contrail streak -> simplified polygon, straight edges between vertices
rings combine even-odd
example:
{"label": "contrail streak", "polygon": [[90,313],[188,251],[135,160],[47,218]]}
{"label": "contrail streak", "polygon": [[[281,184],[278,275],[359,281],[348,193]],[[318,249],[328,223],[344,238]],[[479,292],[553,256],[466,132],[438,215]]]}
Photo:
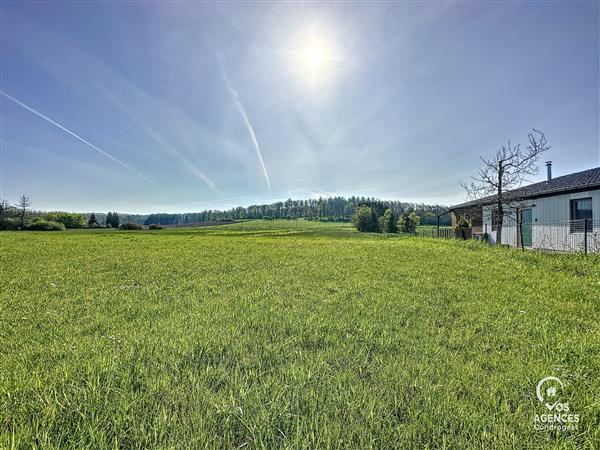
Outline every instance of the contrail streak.
{"label": "contrail streak", "polygon": [[114,157],[78,135],[41,113],[23,103],[17,99],[0,90],[0,94],[5,97],[34,114],[59,128],[92,148],[107,157],[139,176],[151,184],[155,184],[154,182],[125,163]]}
{"label": "contrail streak", "polygon": [[267,184],[270,192],[272,193],[270,181],[269,177],[261,152],[260,147],[255,134],[252,126],[246,113],[243,105],[240,99],[238,94],[231,86],[228,79],[222,71],[222,76],[225,82],[235,104],[239,112],[243,119],[256,151],[257,156],[259,161]]}
{"label": "contrail streak", "polygon": [[[211,189],[220,195],[223,195],[214,182],[205,174],[185,155],[174,146],[164,137],[143,121],[139,119],[125,102],[115,95],[101,84],[97,84],[98,88],[118,107],[127,114],[132,121],[139,129],[145,133],[156,143],[164,149],[168,151],[177,159],[185,165],[186,169],[203,182]],[[162,104],[159,108],[165,109]],[[172,109],[169,109],[170,113],[173,114]]]}

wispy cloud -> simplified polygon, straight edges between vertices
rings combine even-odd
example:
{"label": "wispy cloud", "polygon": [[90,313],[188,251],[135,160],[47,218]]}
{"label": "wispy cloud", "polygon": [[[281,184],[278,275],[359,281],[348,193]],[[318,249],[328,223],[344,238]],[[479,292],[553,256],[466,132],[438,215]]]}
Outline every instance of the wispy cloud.
{"label": "wispy cloud", "polygon": [[[223,194],[212,179],[199,166],[194,154],[182,144],[182,137],[191,130],[204,136],[206,141],[215,143],[222,148],[228,148],[225,139],[218,139],[209,134],[209,131],[183,114],[171,104],[151,94],[121,75],[105,62],[77,47],[72,39],[67,39],[64,35],[44,26],[32,25],[36,39],[24,39],[14,43],[18,49],[44,69],[53,80],[69,87],[71,93],[87,100],[93,98],[95,106],[109,114],[105,119],[107,123],[116,122],[115,133],[111,138],[120,139],[127,145],[127,137],[122,134],[123,111],[134,125],[128,131],[140,131],[145,140],[149,138],[152,142],[138,142],[135,146],[140,146],[150,158],[162,159],[163,154],[169,158],[169,162],[180,163],[180,167],[220,196]],[[168,177],[172,174],[164,170],[163,161],[158,161],[162,174]],[[170,186],[175,185],[171,177]]]}
{"label": "wispy cloud", "polygon": [[128,116],[138,128],[144,132],[163,149],[169,152],[179,161],[184,164],[184,167],[194,176],[205,184],[212,190],[222,196],[222,193],[218,188],[213,180],[209,177],[201,170],[185,155],[180,151],[158,132],[150,126],[145,123],[125,104],[123,100],[118,97],[98,82],[97,86],[107,99],[111,101],[127,114]]}
{"label": "wispy cloud", "polygon": [[264,177],[270,192],[272,193],[270,181],[267,169],[263,159],[261,150],[253,128],[250,122],[247,114],[237,92],[232,87],[222,68],[221,69],[221,75],[232,97],[232,99],[238,110],[244,122],[252,141],[260,164],[263,172]]}
{"label": "wispy cloud", "polygon": [[1,95],[17,104],[27,110],[57,127],[105,156],[142,178],[146,181],[152,184],[156,184],[154,182],[130,166],[91,143],[74,132],[61,125],[40,112],[8,94],[0,90],[0,95]]}

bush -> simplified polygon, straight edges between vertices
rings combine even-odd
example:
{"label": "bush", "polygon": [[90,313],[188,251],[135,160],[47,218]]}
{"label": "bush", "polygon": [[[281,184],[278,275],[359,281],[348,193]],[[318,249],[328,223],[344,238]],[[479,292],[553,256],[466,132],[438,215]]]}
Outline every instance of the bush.
{"label": "bush", "polygon": [[147,227],[151,230],[159,230],[163,229],[163,226],[159,224],[152,224]]}
{"label": "bush", "polygon": [[471,225],[470,221],[461,216],[457,222],[455,230],[454,230],[456,238],[465,240],[471,238]]}
{"label": "bush", "polygon": [[26,223],[24,229],[34,231],[65,231],[65,226],[63,223],[45,220],[41,218],[36,218]]}
{"label": "bush", "polygon": [[122,224],[119,226],[119,229],[124,230],[143,230],[143,226],[139,224],[131,222],[127,222]]}
{"label": "bush", "polygon": [[374,213],[372,208],[367,206],[359,206],[355,211],[352,221],[358,231],[363,232],[374,232],[378,231],[378,223],[377,218]]}
{"label": "bush", "polygon": [[472,236],[471,228],[461,227],[457,227],[455,230],[455,236],[457,239],[466,240],[471,238]]}
{"label": "bush", "polygon": [[52,212],[45,214],[44,218],[48,221],[63,223],[66,228],[82,228],[86,223],[85,217],[81,214],[77,213],[59,212]]}
{"label": "bush", "polygon": [[457,222],[456,226],[458,227],[465,228],[470,228],[471,226],[471,224],[469,220],[463,217],[460,217]]}
{"label": "bush", "polygon": [[15,218],[2,218],[4,219],[0,219],[0,230],[15,230],[19,229],[19,220]]}

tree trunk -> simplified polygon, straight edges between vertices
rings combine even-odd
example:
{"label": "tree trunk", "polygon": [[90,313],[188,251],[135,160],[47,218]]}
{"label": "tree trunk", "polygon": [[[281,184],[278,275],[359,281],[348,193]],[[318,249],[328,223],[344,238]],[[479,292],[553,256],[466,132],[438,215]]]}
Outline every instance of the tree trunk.
{"label": "tree trunk", "polygon": [[503,219],[504,214],[503,205],[502,191],[503,187],[502,184],[504,168],[502,163],[500,163],[498,173],[497,199],[498,219],[497,217],[498,222],[496,225],[496,244],[501,244]]}
{"label": "tree trunk", "polygon": [[502,202],[498,202],[498,214],[497,219],[498,223],[496,225],[496,244],[500,244],[502,243],[501,238],[502,240],[502,232],[503,218],[504,214]]}

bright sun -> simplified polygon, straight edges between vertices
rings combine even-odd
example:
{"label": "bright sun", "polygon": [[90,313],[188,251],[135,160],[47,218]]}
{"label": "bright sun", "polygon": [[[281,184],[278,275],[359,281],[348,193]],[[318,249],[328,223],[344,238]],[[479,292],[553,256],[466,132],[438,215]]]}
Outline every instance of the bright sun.
{"label": "bright sun", "polygon": [[304,56],[306,62],[309,67],[314,69],[318,68],[321,64],[323,60],[323,52],[321,47],[317,42],[313,42],[306,51]]}
{"label": "bright sun", "polygon": [[336,69],[340,59],[337,49],[330,35],[313,31],[312,33],[299,36],[295,46],[296,50],[287,52],[289,69],[297,75],[298,79],[312,87],[323,86],[329,82]]}
{"label": "bright sun", "polygon": [[301,65],[308,82],[313,85],[323,78],[328,70],[328,64],[332,59],[327,47],[322,40],[317,39],[314,35],[305,48],[300,54]]}

